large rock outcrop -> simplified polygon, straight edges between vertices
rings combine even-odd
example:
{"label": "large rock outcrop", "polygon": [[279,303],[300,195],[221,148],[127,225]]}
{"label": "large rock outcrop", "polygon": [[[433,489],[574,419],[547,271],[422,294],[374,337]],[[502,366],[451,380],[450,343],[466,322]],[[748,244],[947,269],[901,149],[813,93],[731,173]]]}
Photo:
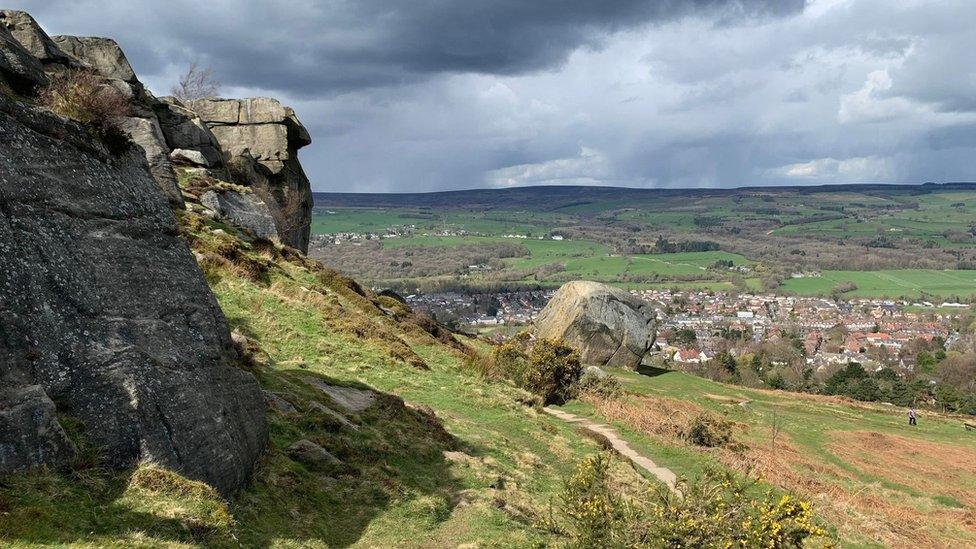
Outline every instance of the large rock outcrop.
{"label": "large rock outcrop", "polygon": [[224,155],[233,182],[248,186],[268,205],[275,220],[277,232],[282,242],[305,252],[308,248],[312,201],[311,186],[297,158],[297,150],[311,143],[309,134],[291,109],[270,98],[230,99],[211,98],[192,101],[185,105],[202,119],[216,138]]}
{"label": "large rock outcrop", "polygon": [[267,441],[263,395],[254,376],[230,364],[236,357],[226,322],[186,244],[179,237],[173,214],[151,177],[142,151],[132,146],[127,152],[111,154],[81,126],[45,111],[17,103],[0,94],[0,305],[0,474],[44,464],[55,467],[65,464],[75,451],[57,418],[66,415],[82,420],[84,435],[101,448],[109,464],[122,468],[146,459],[208,483],[227,495],[245,482]]}
{"label": "large rock outcrop", "polygon": [[[91,70],[126,99],[130,113],[118,124],[128,137],[142,148],[154,179],[172,206],[184,206],[175,168],[169,157],[174,149],[198,151],[206,158],[209,177],[250,187],[257,199],[247,198],[248,202],[261,201],[251,210],[271,212],[275,229],[268,232],[263,216],[242,216],[227,221],[239,223],[259,236],[277,236],[282,242],[305,252],[308,247],[312,200],[310,184],[297,157],[297,150],[311,143],[309,134],[291,109],[270,98],[234,99],[200,99],[185,105],[172,98],[157,99],[140,82],[121,48],[114,40],[99,37],[49,36],[30,15],[22,11],[0,10],[0,82],[19,93],[26,94],[41,87],[53,76],[71,70]],[[248,225],[250,220],[258,220],[258,225]]]}
{"label": "large rock outcrop", "polygon": [[50,37],[27,12],[16,10],[0,10],[0,24],[6,28],[16,41],[45,67],[53,66],[54,70],[60,70],[71,67],[78,67],[76,61],[62,51]]}
{"label": "large rock outcrop", "polygon": [[599,283],[586,281],[574,281],[563,285],[540,313],[535,324],[536,337],[560,339],[579,350],[583,364],[617,366],[634,368],[639,365],[654,343],[656,334],[655,316],[650,306],[625,291]]}
{"label": "large rock outcrop", "polygon": [[117,43],[111,38],[66,36],[52,36],[51,41],[64,53],[84,62],[91,68],[106,78],[120,80],[134,86],[142,86],[123,52]]}
{"label": "large rock outcrop", "polygon": [[0,24],[40,65],[46,74],[45,78],[72,70],[91,70],[103,78],[105,82],[125,98],[129,106],[130,114],[120,125],[122,130],[144,150],[154,178],[172,205],[182,205],[183,201],[177,185],[175,173],[168,159],[169,148],[166,143],[152,106],[157,100],[149,93],[138,79],[122,50],[114,40],[99,37],[49,36],[27,12],[12,10],[0,10]]}
{"label": "large rock outcrop", "polygon": [[185,107],[172,97],[163,97],[154,107],[158,119],[167,143],[173,150],[192,150],[200,152],[207,161],[210,167],[218,170],[222,168],[224,164],[223,153],[217,140],[206,124],[196,113]]}
{"label": "large rock outcrop", "polygon": [[125,55],[117,43],[110,38],[92,37],[55,36],[50,41],[79,64],[96,72],[126,99],[130,113],[119,124],[120,129],[143,149],[153,177],[171,204],[178,206],[183,204],[174,169],[169,159],[170,149],[153,107],[159,102],[139,81]]}

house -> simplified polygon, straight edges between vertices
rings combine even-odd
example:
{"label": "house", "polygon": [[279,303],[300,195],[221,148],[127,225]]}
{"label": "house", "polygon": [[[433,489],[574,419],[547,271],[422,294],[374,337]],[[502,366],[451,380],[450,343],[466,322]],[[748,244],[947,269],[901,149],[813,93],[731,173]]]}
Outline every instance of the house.
{"label": "house", "polygon": [[693,363],[695,364],[704,362],[708,360],[708,356],[702,351],[696,349],[687,348],[683,349],[679,349],[674,356],[674,361],[684,363]]}
{"label": "house", "polygon": [[867,334],[863,337],[867,343],[875,346],[879,346],[897,348],[901,348],[901,343],[893,338],[887,332],[876,332]]}
{"label": "house", "polygon": [[855,332],[848,335],[843,345],[845,352],[852,354],[859,354],[864,345],[862,341],[864,334]]}

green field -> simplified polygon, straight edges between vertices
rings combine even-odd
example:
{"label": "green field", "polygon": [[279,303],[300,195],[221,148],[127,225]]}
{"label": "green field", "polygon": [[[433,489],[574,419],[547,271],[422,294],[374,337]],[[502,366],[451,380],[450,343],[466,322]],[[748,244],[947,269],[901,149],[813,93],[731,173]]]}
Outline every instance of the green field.
{"label": "green field", "polygon": [[[806,295],[830,295],[839,283],[853,282],[858,288],[845,294],[854,297],[969,296],[976,293],[976,278],[966,270],[976,266],[976,189],[932,186],[894,186],[875,188],[851,186],[850,190],[747,189],[731,191],[690,191],[653,196],[626,189],[518,190],[517,194],[463,194],[414,196],[409,207],[315,207],[312,232],[381,232],[394,227],[412,227],[412,236],[381,241],[386,250],[411,247],[472,246],[502,242],[523,246],[528,254],[503,260],[507,271],[499,274],[497,262],[489,275],[465,273],[468,264],[459,262],[436,273],[443,278],[464,276],[466,285],[482,280],[554,285],[576,278],[590,279],[632,288],[671,286],[717,290],[769,287],[783,279],[782,292]],[[426,265],[403,254],[379,254],[364,246],[362,254],[373,253],[375,257],[347,259],[352,275],[376,281],[405,280],[413,275],[375,266],[403,264]],[[682,254],[649,254],[660,237],[691,250],[716,247],[723,251]],[[822,277],[789,279],[792,271],[822,271]],[[715,266],[716,261],[732,261],[734,265],[751,267],[746,273]],[[442,231],[467,233],[462,237],[431,236]],[[539,239],[554,234],[568,235],[567,240]],[[367,275],[364,263],[375,267]],[[333,266],[345,270],[338,258]],[[530,238],[505,238],[513,234]],[[838,265],[850,270],[831,270]],[[474,249],[467,256],[479,257]],[[327,252],[320,259],[329,263]]]}
{"label": "green field", "polygon": [[494,242],[509,242],[523,246],[529,250],[529,256],[507,260],[511,267],[521,270],[538,268],[546,265],[557,264],[564,266],[562,275],[606,281],[614,281],[623,275],[659,275],[665,277],[700,277],[709,273],[709,269],[716,261],[730,261],[735,265],[749,265],[753,263],[740,255],[721,251],[654,254],[615,255],[606,245],[587,241],[520,239],[474,236],[458,237],[413,236],[415,237],[385,239],[382,246],[391,248],[412,247],[453,246]]}
{"label": "green field", "polygon": [[924,294],[939,296],[958,296],[965,297],[976,293],[976,271],[960,270],[932,270],[919,269],[915,270],[853,271],[823,271],[819,277],[792,278],[786,281],[780,289],[802,295],[829,295],[837,285],[844,282],[852,282],[857,285],[857,289],[844,295],[867,297],[882,296],[893,297],[918,297]]}
{"label": "green field", "polygon": [[[550,248],[544,253],[538,253],[534,250],[531,258],[513,260],[513,266],[517,268],[531,267],[549,263],[559,263],[565,266],[565,272],[577,278],[587,278],[596,280],[611,281],[625,275],[658,275],[666,277],[708,276],[709,268],[717,261],[731,261],[736,265],[747,265],[751,262],[741,256],[722,251],[663,254],[649,254],[624,256],[612,255],[598,255],[576,256],[579,252],[573,251],[571,255],[559,255],[556,250]],[[568,250],[577,250],[577,247],[566,247]]]}
{"label": "green field", "polygon": [[[506,260],[507,264],[518,270],[535,269],[546,265],[559,264],[565,268],[560,274],[569,277],[615,282],[623,275],[658,275],[662,277],[696,277],[715,276],[716,272],[708,270],[718,261],[730,261],[735,265],[752,265],[751,261],[740,255],[721,251],[651,254],[616,255],[608,246],[594,242],[567,240],[562,241],[495,237],[489,236],[412,236],[410,237],[383,239],[383,248],[433,247],[444,247],[504,242],[524,246],[529,252],[528,256]],[[715,281],[722,285],[724,281]]]}

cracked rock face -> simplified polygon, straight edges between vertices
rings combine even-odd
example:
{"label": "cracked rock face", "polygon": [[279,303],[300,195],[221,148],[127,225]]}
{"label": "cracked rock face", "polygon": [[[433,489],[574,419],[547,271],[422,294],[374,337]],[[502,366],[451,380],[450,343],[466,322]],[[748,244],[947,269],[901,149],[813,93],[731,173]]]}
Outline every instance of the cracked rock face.
{"label": "cracked rock face", "polygon": [[146,459],[213,486],[226,495],[245,483],[267,441],[263,395],[254,377],[230,364],[236,357],[223,316],[186,244],[179,238],[173,214],[150,175],[143,152],[134,147],[114,157],[78,125],[44,111],[0,98],[0,287],[0,473],[23,470],[42,463],[57,467],[68,461],[73,450],[56,418],[65,413],[84,423],[83,434],[102,449],[108,464],[124,468]]}
{"label": "cracked rock face", "polygon": [[114,40],[98,37],[48,36],[30,15],[22,11],[0,10],[0,83],[28,96],[42,88],[52,76],[70,69],[92,70],[126,99],[130,111],[119,126],[144,152],[153,177],[173,207],[184,206],[170,154],[175,149],[200,152],[218,177],[251,188],[258,199],[265,204],[273,219],[274,231],[264,231],[268,235],[276,234],[283,243],[305,252],[308,248],[312,201],[309,181],[297,157],[297,151],[311,142],[310,135],[290,108],[271,98],[229,99],[202,99],[183,104],[172,98],[156,99],[139,81],[123,51]]}
{"label": "cracked rock face", "polygon": [[[122,50],[113,39],[95,37],[49,36],[30,15],[23,11],[0,10],[0,26],[42,70],[43,81],[36,82],[35,91],[48,81],[49,75],[63,73],[68,70],[81,69],[94,71],[104,79],[105,83],[116,89],[128,102],[131,116],[124,119],[121,129],[144,150],[155,180],[173,205],[183,205],[173,169],[168,159],[169,149],[152,107],[157,101],[138,80]],[[3,62],[4,58],[18,57],[16,48],[0,33],[0,73],[23,74],[22,64]],[[13,65],[14,71],[8,69],[5,65]],[[34,69],[27,65],[27,71]]]}
{"label": "cracked rock face", "polygon": [[200,199],[201,203],[215,212],[220,218],[228,221],[240,227],[248,229],[256,236],[267,239],[279,239],[275,226],[274,220],[266,204],[258,199],[252,194],[239,193],[231,190],[221,191],[210,190],[203,194]]}
{"label": "cracked rock face", "polygon": [[646,304],[625,291],[595,282],[575,281],[563,285],[540,313],[535,324],[535,335],[540,338],[561,339],[580,351],[582,364],[602,366],[606,365],[636,368],[650,350],[656,338],[656,326],[653,310]]}
{"label": "cracked rock face", "polygon": [[251,187],[257,196],[268,205],[275,220],[277,232],[282,242],[306,253],[308,248],[312,201],[310,183],[298,160],[297,150],[311,143],[309,134],[291,109],[270,98],[226,99],[211,98],[188,102],[186,106],[204,121],[218,142],[233,180],[237,183]]}
{"label": "cracked rock face", "polygon": [[51,38],[60,50],[86,63],[104,77],[119,80],[135,85],[142,86],[122,50],[114,40],[108,38],[94,37],[55,36]]}

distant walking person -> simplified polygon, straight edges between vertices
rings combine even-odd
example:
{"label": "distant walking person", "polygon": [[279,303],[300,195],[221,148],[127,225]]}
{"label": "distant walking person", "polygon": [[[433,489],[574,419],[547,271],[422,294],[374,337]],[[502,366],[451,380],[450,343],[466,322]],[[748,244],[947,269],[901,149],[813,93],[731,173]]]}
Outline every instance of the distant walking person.
{"label": "distant walking person", "polygon": [[908,417],[909,425],[912,426],[917,426],[916,413],[915,409],[914,408],[910,408],[908,412]]}

